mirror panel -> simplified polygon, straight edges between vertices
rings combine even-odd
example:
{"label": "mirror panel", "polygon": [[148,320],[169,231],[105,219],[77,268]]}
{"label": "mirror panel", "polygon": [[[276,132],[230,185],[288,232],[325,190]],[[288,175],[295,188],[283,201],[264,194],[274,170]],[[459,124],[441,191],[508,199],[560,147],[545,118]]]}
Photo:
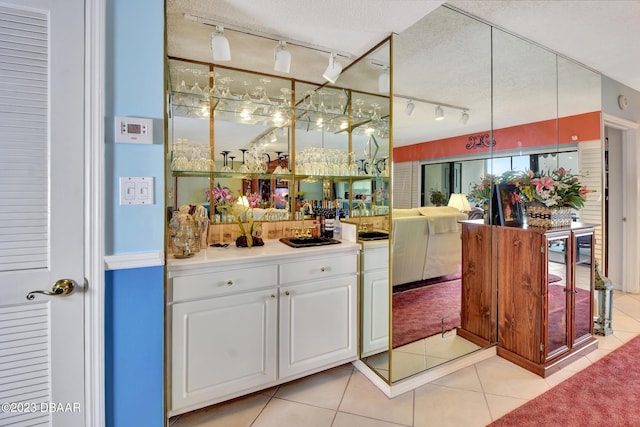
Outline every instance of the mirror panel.
{"label": "mirror panel", "polygon": [[[490,190],[481,191],[484,178],[490,175],[494,180],[513,171],[551,171],[561,167],[594,175],[594,188],[599,188],[601,163],[594,151],[601,149],[581,143],[583,137],[599,144],[600,76],[537,45],[474,20],[447,7],[440,7],[408,30],[394,38],[393,66],[394,70],[393,209],[441,205],[453,193],[466,193],[472,208],[488,209]],[[430,366],[427,358],[395,349],[389,361],[372,360],[371,364],[393,382],[459,356],[456,352],[446,355],[439,353]],[[435,121],[435,108],[441,103],[469,109],[452,110],[469,113],[465,121],[449,121],[451,107],[443,107],[445,120]],[[601,200],[595,199],[592,217],[587,215],[590,209],[583,209],[575,219],[601,224]],[[397,241],[393,240],[392,277],[397,270],[404,272],[409,268],[403,263]],[[497,341],[494,320],[479,332],[467,325],[490,344]],[[393,306],[393,325],[419,320],[402,319],[398,307]],[[398,229],[399,215],[392,215],[393,239]],[[592,154],[598,164],[589,168],[586,160]],[[405,246],[414,244],[406,235],[401,243]],[[413,123],[415,113],[421,113],[419,122]],[[418,97],[435,103],[414,102]],[[395,345],[401,342],[393,331]],[[426,344],[424,354],[432,350]],[[586,156],[589,147],[595,150]],[[487,308],[495,303],[486,301]],[[408,359],[414,366],[409,369]]]}
{"label": "mirror panel", "polygon": [[[451,192],[467,192],[469,176],[482,176],[485,158],[490,154],[491,104],[491,26],[442,6],[404,32],[394,38],[393,68],[394,72],[393,162],[392,259],[392,344],[393,350],[387,376],[394,382],[462,356],[481,347],[457,335],[461,322],[461,261],[459,233],[429,234],[426,217],[406,209],[424,206],[447,206]],[[436,115],[440,108],[444,117],[439,121]]]}

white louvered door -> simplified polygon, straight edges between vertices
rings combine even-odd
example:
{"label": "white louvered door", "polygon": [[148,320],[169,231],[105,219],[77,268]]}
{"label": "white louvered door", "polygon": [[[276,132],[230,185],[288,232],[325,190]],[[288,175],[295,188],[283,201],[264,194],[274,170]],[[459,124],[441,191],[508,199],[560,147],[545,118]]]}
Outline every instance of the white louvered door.
{"label": "white louvered door", "polygon": [[[22,426],[41,425],[72,427],[84,425],[84,341],[83,304],[84,281],[83,258],[84,207],[83,203],[84,181],[83,161],[84,109],[84,0],[0,0],[0,425]],[[51,296],[39,293],[29,300],[27,294],[33,291],[51,291],[53,282],[66,278],[77,283],[76,289],[67,296]]]}

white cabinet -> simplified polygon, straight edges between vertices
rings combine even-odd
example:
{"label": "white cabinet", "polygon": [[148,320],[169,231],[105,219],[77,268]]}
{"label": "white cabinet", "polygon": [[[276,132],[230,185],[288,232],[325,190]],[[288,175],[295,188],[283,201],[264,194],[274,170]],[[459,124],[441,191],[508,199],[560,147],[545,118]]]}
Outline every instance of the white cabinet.
{"label": "white cabinet", "polygon": [[363,244],[363,249],[361,253],[362,271],[361,277],[362,281],[362,304],[361,357],[369,356],[387,350],[389,345],[389,275],[388,271],[389,255],[388,241],[383,244]]}
{"label": "white cabinet", "polygon": [[277,292],[277,288],[174,304],[172,312],[172,334],[171,409],[184,408],[244,389],[270,383],[276,380]]}
{"label": "white cabinet", "polygon": [[289,257],[279,262],[273,258],[269,261],[261,260],[223,268],[212,266],[169,271],[168,305],[167,316],[170,321],[170,329],[167,335],[170,387],[169,417],[226,400],[357,359],[357,252],[355,248],[338,254],[323,254]]}
{"label": "white cabinet", "polygon": [[332,366],[357,358],[357,254],[348,255],[312,257],[294,262],[280,264],[280,311],[279,376],[283,378],[294,376],[315,369]]}
{"label": "white cabinet", "polygon": [[357,280],[355,275],[349,276],[281,288],[280,303],[279,376],[285,378],[321,367],[354,360],[357,356],[357,300],[356,296]]}

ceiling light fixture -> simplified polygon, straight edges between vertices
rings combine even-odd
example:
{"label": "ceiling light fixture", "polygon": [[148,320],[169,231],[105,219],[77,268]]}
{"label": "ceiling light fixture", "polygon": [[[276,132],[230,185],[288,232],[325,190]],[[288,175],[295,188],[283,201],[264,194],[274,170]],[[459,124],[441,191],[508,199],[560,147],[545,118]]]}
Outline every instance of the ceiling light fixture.
{"label": "ceiling light fixture", "polygon": [[220,26],[216,26],[216,31],[211,34],[211,48],[213,53],[213,57],[214,61],[230,61],[231,59],[230,48],[228,39],[224,35],[224,27]]}
{"label": "ceiling light fixture", "polygon": [[408,100],[405,110],[405,113],[409,116],[411,116],[412,115],[414,111],[415,105],[412,100]]}
{"label": "ceiling light fixture", "polygon": [[291,58],[291,54],[286,48],[286,41],[280,40],[274,51],[274,70],[279,72],[286,73],[290,73]]}
{"label": "ceiling light fixture", "polygon": [[331,53],[329,59],[329,63],[326,69],[323,74],[323,78],[324,78],[331,83],[335,83],[340,75],[342,71],[343,67],[336,59],[334,53]]}
{"label": "ceiling light fixture", "polygon": [[389,69],[387,66],[381,73],[378,78],[378,91],[381,93],[389,93],[390,91],[390,78]]}
{"label": "ceiling light fixture", "polygon": [[460,118],[459,122],[464,125],[466,125],[469,119],[469,115],[467,111],[463,111],[463,112]]}
{"label": "ceiling light fixture", "polygon": [[443,120],[444,118],[444,112],[441,106],[437,106],[435,110],[435,120]]}

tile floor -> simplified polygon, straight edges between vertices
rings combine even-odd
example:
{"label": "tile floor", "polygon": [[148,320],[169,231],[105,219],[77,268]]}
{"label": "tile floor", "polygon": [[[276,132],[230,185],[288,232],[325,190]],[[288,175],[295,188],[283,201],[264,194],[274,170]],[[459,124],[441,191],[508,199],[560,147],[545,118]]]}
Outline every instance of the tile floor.
{"label": "tile floor", "polygon": [[323,427],[460,426],[469,427],[486,425],[546,391],[615,349],[640,333],[640,294],[626,294],[615,292],[614,300],[613,336],[599,337],[599,348],[560,371],[544,379],[496,356],[446,376],[392,399],[388,398],[351,365],[345,365],[254,394],[172,418],[170,422],[171,427],[301,427],[312,426]]}

